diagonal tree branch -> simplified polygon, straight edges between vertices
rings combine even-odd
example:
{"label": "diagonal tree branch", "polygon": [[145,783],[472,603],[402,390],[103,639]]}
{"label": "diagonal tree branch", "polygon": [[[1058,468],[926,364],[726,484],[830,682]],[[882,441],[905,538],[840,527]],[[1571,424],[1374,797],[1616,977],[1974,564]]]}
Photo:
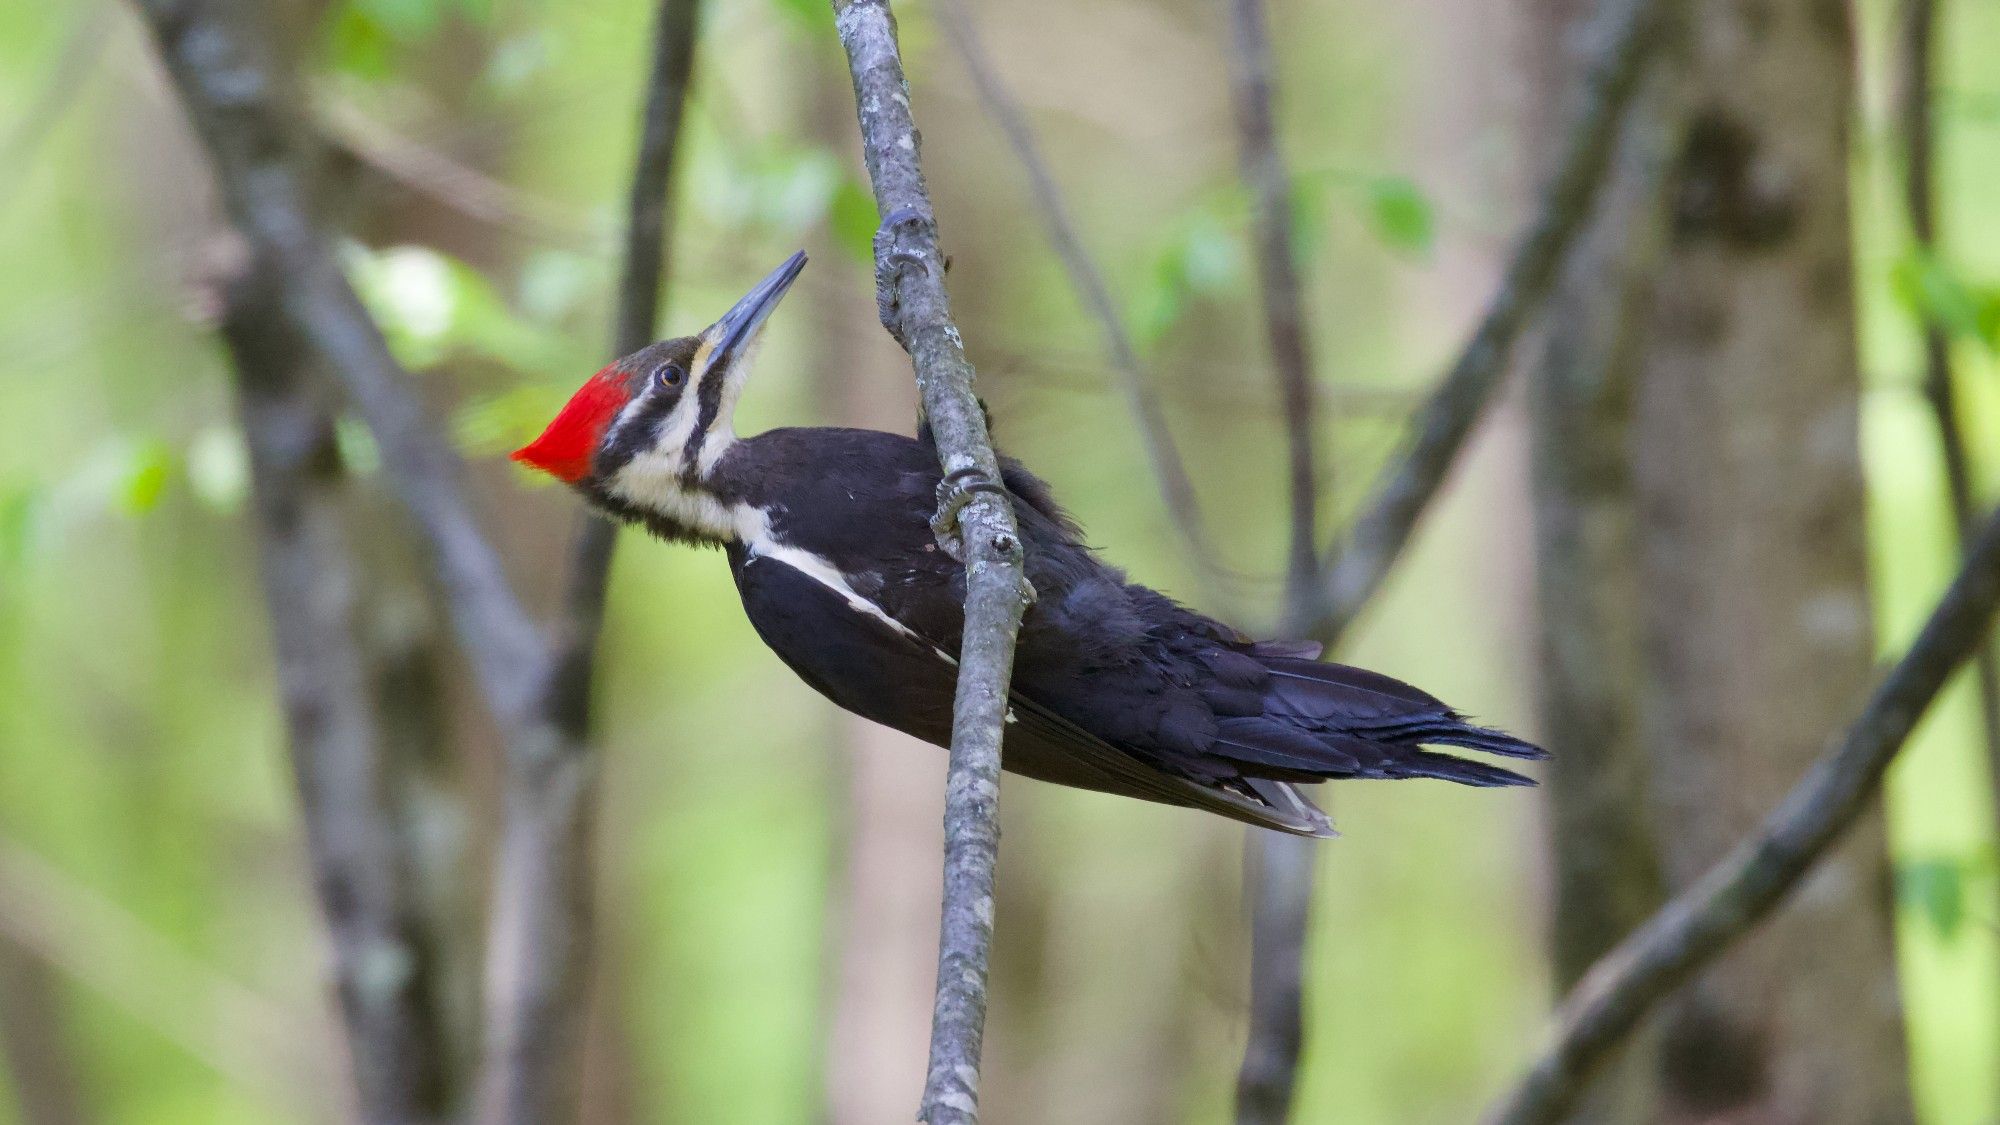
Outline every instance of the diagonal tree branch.
{"label": "diagonal tree branch", "polygon": [[1171,521],[1196,569],[1216,587],[1226,578],[1209,538],[1195,489],[1157,394],[1102,274],[1092,258],[1024,112],[995,69],[964,0],[946,0],[936,9],[947,35],[972,80],[983,105],[1002,130],[1026,174],[1048,238],[1088,314],[1098,322],[1108,357],[1126,398]]}
{"label": "diagonal tree branch", "polygon": [[[242,0],[137,0],[197,131],[212,156],[225,205],[269,279],[272,300],[315,359],[336,375],[375,435],[391,485],[416,519],[462,648],[507,746],[507,822],[501,843],[488,964],[488,1034],[480,1116],[489,1121],[552,1122],[572,1117],[588,933],[587,812],[594,763],[583,741],[589,693],[589,659],[578,651],[593,640],[601,604],[601,557],[586,539],[560,649],[541,635],[509,584],[497,552],[478,526],[463,493],[458,455],[426,412],[339,267],[313,191],[319,157],[290,76],[273,63]],[[649,127],[644,176],[652,176],[661,140],[678,132]],[[659,66],[656,81],[686,82],[686,64]],[[653,96],[648,104],[679,109],[682,94]],[[662,27],[692,30],[692,19],[663,18]]]}
{"label": "diagonal tree branch", "polygon": [[1965,564],[1904,656],[1877,687],[1858,718],[1748,839],[1596,963],[1562,1005],[1554,1038],[1517,1086],[1499,1103],[1487,1120],[1494,1125],[1533,1125],[1561,1120],[1596,1068],[1662,998],[1768,916],[1869,805],[1890,763],[1949,678],[1984,642],[2000,604],[2000,511],[1995,511],[1968,545]]}
{"label": "diagonal tree branch", "polygon": [[447,1018],[436,1006],[437,950],[427,944],[416,872],[404,849],[405,759],[377,690],[397,654],[381,651],[386,639],[366,621],[372,585],[334,440],[333,418],[303,342],[271,299],[271,279],[256,265],[227,284],[221,330],[233,361],[241,421],[249,450],[262,576],[308,850],[332,946],[337,991],[360,1111],[370,1122],[441,1120],[455,1110],[456,1095]]}
{"label": "diagonal tree branch", "polygon": [[1592,211],[1622,125],[1648,63],[1659,54],[1673,0],[1607,0],[1605,39],[1596,60],[1587,69],[1580,111],[1569,128],[1552,176],[1541,194],[1535,216],[1507,264],[1496,293],[1460,355],[1413,423],[1410,444],[1380,475],[1358,519],[1321,568],[1322,591],[1303,634],[1330,643],[1352,623],[1398,559],[1507,370],[1514,345],[1552,288],[1566,253]]}
{"label": "diagonal tree branch", "polygon": [[[1934,183],[1937,139],[1933,73],[1938,5],[1936,0],[1906,0],[1902,5],[1902,69],[1897,111],[1906,148],[1903,193],[1913,238],[1921,254],[1934,259],[1938,252],[1937,203]],[[1976,516],[1972,466],[1959,411],[1949,335],[1934,312],[1923,312],[1921,330],[1924,359],[1923,391],[1938,429],[1947,500],[1957,540],[1962,550]],[[1975,673],[1989,770],[2000,771],[2000,657],[1989,642],[1976,654]]]}
{"label": "diagonal tree branch", "polygon": [[967,589],[946,797],[944,883],[937,989],[928,1073],[919,1118],[931,1125],[969,1125],[977,1120],[978,1077],[987,1001],[988,960],[992,936],[1001,742],[1016,638],[1026,593],[1022,546],[979,402],[972,391],[974,372],[952,319],[945,284],[946,259],[939,247],[935,215],[920,166],[919,145],[889,0],[833,0],[838,32],[850,62],[865,160],[882,222],[876,237],[878,303],[884,324],[912,356],[926,426],[935,438],[945,479],[976,487],[958,518]]}
{"label": "diagonal tree branch", "polygon": [[337,375],[376,437],[388,479],[421,527],[457,632],[488,705],[508,730],[532,731],[548,663],[541,636],[508,583],[499,555],[477,525],[462,487],[460,459],[410,390],[407,377],[339,267],[312,189],[319,159],[289,77],[276,68],[236,0],[138,0],[196,130],[211,153],[225,205],[258,260],[267,264],[279,306],[318,357]]}

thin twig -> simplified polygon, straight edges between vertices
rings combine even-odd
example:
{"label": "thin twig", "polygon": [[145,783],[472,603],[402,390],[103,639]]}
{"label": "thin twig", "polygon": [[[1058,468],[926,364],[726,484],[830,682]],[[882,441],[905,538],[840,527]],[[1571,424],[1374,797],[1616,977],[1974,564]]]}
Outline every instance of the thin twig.
{"label": "thin twig", "polygon": [[1268,343],[1285,415],[1289,475],[1290,529],[1287,570],[1286,619],[1294,626],[1309,620],[1315,585],[1317,494],[1312,367],[1295,245],[1291,181],[1277,140],[1272,55],[1264,0],[1232,0],[1232,73],[1243,177],[1252,195],[1258,266]]}
{"label": "thin twig", "polygon": [[1587,70],[1580,106],[1534,217],[1504,271],[1497,291],[1466,346],[1413,423],[1410,446],[1380,474],[1360,516],[1322,568],[1323,598],[1303,635],[1328,642],[1345,631],[1382,582],[1402,552],[1508,368],[1513,346],[1553,286],[1562,260],[1592,211],[1607,172],[1615,140],[1649,61],[1658,55],[1672,0],[1606,0],[1615,5],[1601,52]]}
{"label": "thin twig", "polygon": [[888,0],[834,0],[837,30],[850,62],[866,165],[882,221],[876,237],[878,304],[884,324],[912,356],[926,421],[947,478],[989,486],[972,496],[958,517],[967,588],[946,797],[944,879],[938,978],[929,1064],[919,1118],[931,1125],[970,1125],[977,1120],[978,1077],[987,1001],[988,959],[992,937],[1001,743],[1016,636],[1024,606],[1023,552],[1011,504],[997,486],[1000,475],[959,333],[951,318],[934,212],[920,166],[919,143]]}
{"label": "thin twig", "polygon": [[[1258,268],[1267,340],[1283,410],[1289,477],[1289,537],[1280,636],[1294,636],[1309,626],[1321,595],[1316,548],[1319,479],[1316,471],[1314,382],[1293,221],[1292,184],[1277,137],[1274,61],[1264,0],[1231,0],[1232,80],[1243,178],[1252,196]],[[1236,1090],[1237,1121],[1243,1125],[1280,1125],[1289,1118],[1305,1036],[1303,965],[1318,858],[1316,841],[1248,829],[1245,854],[1252,855],[1252,954],[1248,1032]]]}
{"label": "thin twig", "polygon": [[1837,839],[1868,807],[1890,763],[1947,680],[1983,643],[2000,603],[2000,511],[1994,512],[1970,543],[1963,567],[1902,659],[1877,687],[1858,718],[1751,836],[1595,964],[1561,1007],[1554,1041],[1488,1118],[1492,1125],[1532,1125],[1559,1120],[1579,1095],[1592,1072],[1662,998],[1771,913]]}
{"label": "thin twig", "polygon": [[334,420],[304,342],[276,305],[266,268],[255,265],[227,283],[220,330],[232,357],[241,422],[248,447],[261,572],[308,851],[332,949],[337,991],[360,1111],[369,1122],[442,1120],[456,1109],[448,1021],[437,1006],[438,950],[427,946],[414,864],[403,852],[402,774],[414,763],[397,760],[398,744],[378,691],[396,654],[381,651],[387,638],[366,620],[372,585],[364,565],[366,534],[357,524],[334,442]]}
{"label": "thin twig", "polygon": [[[1933,85],[1937,0],[1904,0],[1903,10],[1902,70],[1897,111],[1906,148],[1903,193],[1913,238],[1921,254],[1934,260],[1939,251],[1935,174],[1937,133]],[[1959,414],[1950,341],[1947,329],[1931,309],[1920,309],[1924,362],[1923,390],[1937,427],[1954,534],[1962,551],[1976,514],[1972,467]],[[1991,643],[1982,646],[1975,661],[1975,677],[1980,703],[1985,747],[1990,770],[2000,770],[2000,657]]]}
{"label": "thin twig", "polygon": [[[575,753],[509,776],[508,816],[501,845],[498,898],[513,908],[495,911],[488,982],[492,1001],[482,1119],[489,1122],[537,1123],[574,1116],[574,1086],[583,1012],[584,980],[594,918],[589,867],[596,759],[588,752],[596,662],[616,535],[614,523],[586,512],[572,542],[553,673],[543,709]],[[652,56],[629,195],[623,265],[611,345],[617,356],[638,350],[654,338],[667,273],[672,181],[695,62],[701,0],[660,0],[654,24]]]}
{"label": "thin twig", "polygon": [[1000,127],[1027,175],[1031,194],[1044,223],[1047,237],[1089,315],[1097,321],[1112,368],[1125,395],[1172,524],[1193,564],[1212,581],[1222,574],[1199,506],[1199,499],[1158,396],[1102,274],[1095,264],[1018,100],[1008,90],[979,39],[977,27],[963,0],[945,0],[936,11],[986,110]]}
{"label": "thin twig", "polygon": [[401,134],[367,115],[359,106],[339,98],[325,98],[318,102],[316,115],[326,128],[329,141],[342,147],[352,157],[394,181],[442,203],[461,214],[481,222],[520,229],[526,236],[542,241],[574,246],[590,246],[598,242],[586,215],[496,179],[435,148]]}

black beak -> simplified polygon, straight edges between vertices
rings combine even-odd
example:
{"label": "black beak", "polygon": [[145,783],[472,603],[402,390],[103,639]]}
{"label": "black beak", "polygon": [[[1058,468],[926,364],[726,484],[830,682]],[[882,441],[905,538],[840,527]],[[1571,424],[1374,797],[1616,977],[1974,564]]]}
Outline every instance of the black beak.
{"label": "black beak", "polygon": [[756,337],[759,330],[806,265],[807,255],[802,251],[793,254],[755,286],[715,323],[711,330],[716,340],[707,370],[726,369]]}

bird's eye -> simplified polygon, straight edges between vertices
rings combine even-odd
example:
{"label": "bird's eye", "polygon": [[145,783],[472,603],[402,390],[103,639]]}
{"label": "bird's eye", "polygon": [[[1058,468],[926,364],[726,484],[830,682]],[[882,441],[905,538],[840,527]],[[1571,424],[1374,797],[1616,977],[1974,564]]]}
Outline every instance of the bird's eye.
{"label": "bird's eye", "polygon": [[655,372],[655,380],[662,388],[672,388],[679,387],[684,381],[686,377],[686,370],[677,363],[668,362],[659,366]]}

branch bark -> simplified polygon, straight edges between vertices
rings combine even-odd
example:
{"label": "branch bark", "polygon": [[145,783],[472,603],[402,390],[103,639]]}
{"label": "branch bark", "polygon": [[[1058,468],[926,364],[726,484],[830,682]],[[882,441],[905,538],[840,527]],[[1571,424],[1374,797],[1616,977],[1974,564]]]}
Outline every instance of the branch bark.
{"label": "branch bark", "polygon": [[833,0],[837,29],[850,64],[866,165],[882,222],[875,241],[878,305],[884,325],[912,356],[925,421],[937,445],[945,479],[989,486],[973,493],[957,519],[966,571],[966,599],[946,796],[944,878],[938,976],[929,1064],[919,1117],[930,1125],[976,1123],[979,1067],[987,1000],[988,963],[992,936],[1001,744],[1015,644],[1026,594],[1022,546],[979,402],[972,389],[974,373],[951,315],[944,282],[947,260],[939,246],[935,215],[920,165],[918,139],[889,0]]}
{"label": "branch bark", "polygon": [[1965,564],[1904,656],[1876,688],[1859,717],[1752,834],[1690,888],[1670,901],[1594,966],[1562,1006],[1555,1037],[1521,1081],[1488,1116],[1491,1125],[1533,1125],[1561,1120],[1594,1070],[1660,1000],[1771,913],[1850,826],[1867,811],[1889,765],[1946,681],[1984,642],[2000,603],[2000,511],[1994,512],[1969,545]]}
{"label": "branch bark", "polygon": [[1414,421],[1409,447],[1380,476],[1354,525],[1329,553],[1320,577],[1324,588],[1305,634],[1330,643],[1354,621],[1398,559],[1507,370],[1515,343],[1555,284],[1561,262],[1592,210],[1610,165],[1615,142],[1640,81],[1665,36],[1672,0],[1605,0],[1616,5],[1601,51],[1587,70],[1579,112],[1567,131],[1560,158],[1540,197],[1535,216],[1513,252],[1495,295],[1462,352]]}
{"label": "branch bark", "polygon": [[[334,373],[370,427],[397,495],[416,519],[462,648],[506,745],[509,784],[488,955],[488,1034],[480,1114],[487,1121],[552,1122],[572,1117],[588,932],[588,799],[594,763],[585,746],[591,648],[601,610],[607,540],[583,535],[562,638],[554,645],[530,619],[466,501],[457,454],[411,391],[407,378],[339,267],[314,189],[320,159],[290,75],[274,62],[239,0],[137,0],[193,123],[213,160],[225,206],[269,281],[269,299],[314,359]],[[685,83],[689,70],[678,47],[666,53],[649,88],[649,106],[678,113],[682,94],[654,94],[662,82]],[[661,127],[651,111],[637,192],[653,182],[677,129]],[[692,33],[692,16],[662,20],[662,38]]]}
{"label": "branch bark", "polygon": [[[1936,192],[1934,186],[1937,137],[1933,85],[1935,27],[1938,16],[1937,0],[1906,0],[1902,5],[1902,70],[1896,110],[1905,147],[1903,195],[1914,243],[1921,254],[1933,258],[1939,253]],[[1962,552],[1976,515],[1972,467],[1959,412],[1949,335],[1934,313],[1924,311],[1921,328],[1924,363],[1923,390],[1938,430],[1947,501],[1956,539]],[[1977,653],[1975,672],[1989,772],[2000,779],[2000,657],[1990,642]]]}
{"label": "branch bark", "polygon": [[[1288,465],[1289,527],[1285,590],[1279,633],[1291,637],[1310,627],[1320,598],[1316,544],[1319,481],[1316,468],[1314,387],[1310,344],[1303,303],[1292,208],[1292,185],[1277,136],[1273,55],[1264,0],[1231,0],[1231,66],[1242,175],[1252,197],[1258,270],[1267,341],[1282,405]],[[1305,1036],[1303,963],[1318,859],[1318,841],[1247,829],[1253,937],[1248,1031],[1236,1089],[1236,1120],[1243,1125],[1280,1125],[1289,1118]]]}
{"label": "branch bark", "polygon": [[1193,564],[1218,589],[1227,577],[1210,542],[1196,492],[1157,394],[1102,274],[1092,258],[1024,112],[995,69],[978,36],[977,28],[964,0],[946,0],[937,9],[946,34],[966,68],[984,107],[1002,130],[1028,178],[1030,191],[1050,241],[1087,313],[1098,322],[1105,349],[1138,428],[1139,435],[1172,524]]}
{"label": "branch bark", "polygon": [[456,1108],[448,1018],[437,1006],[438,951],[426,941],[415,871],[403,848],[406,837],[403,804],[411,761],[398,761],[399,743],[378,693],[397,655],[378,651],[386,638],[365,621],[373,585],[335,444],[333,420],[303,341],[274,304],[268,267],[259,263],[228,284],[221,329],[235,369],[239,414],[249,451],[262,579],[273,635],[292,760],[315,882],[331,941],[337,995],[361,1115],[371,1122],[441,1121]]}

